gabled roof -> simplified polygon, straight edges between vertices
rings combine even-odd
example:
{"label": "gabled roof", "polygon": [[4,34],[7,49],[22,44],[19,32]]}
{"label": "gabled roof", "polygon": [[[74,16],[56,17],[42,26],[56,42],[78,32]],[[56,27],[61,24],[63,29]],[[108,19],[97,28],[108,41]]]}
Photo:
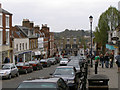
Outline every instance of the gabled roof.
{"label": "gabled roof", "polygon": [[33,35],[29,35],[29,31],[31,33],[33,33],[34,29],[32,29],[25,27],[16,25],[16,26],[20,31],[21,29],[22,34],[23,32],[25,36],[29,38],[37,38],[37,37]]}
{"label": "gabled roof", "polygon": [[11,13],[1,8],[0,9],[0,13],[4,13],[9,15],[13,15]]}

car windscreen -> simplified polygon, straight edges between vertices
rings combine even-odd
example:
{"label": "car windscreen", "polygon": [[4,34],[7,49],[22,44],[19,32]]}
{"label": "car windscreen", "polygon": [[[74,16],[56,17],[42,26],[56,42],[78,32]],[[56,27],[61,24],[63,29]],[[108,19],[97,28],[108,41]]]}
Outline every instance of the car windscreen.
{"label": "car windscreen", "polygon": [[16,66],[24,66],[24,63],[17,63]]}
{"label": "car windscreen", "polygon": [[48,58],[48,60],[54,60],[54,58]]}
{"label": "car windscreen", "polygon": [[2,69],[10,69],[12,67],[9,65],[3,65]]}
{"label": "car windscreen", "polygon": [[36,62],[34,61],[29,61],[30,64],[34,64]]}
{"label": "car windscreen", "polygon": [[[45,90],[43,89],[47,90],[48,88],[48,90],[52,88],[54,89],[58,87],[56,85],[55,83],[43,82],[25,82],[23,83],[22,83],[19,85],[17,90],[19,90],[21,87],[21,89],[25,89],[26,90],[27,88],[30,89],[34,89],[32,90],[37,89],[41,88],[39,89],[41,90]],[[58,89],[56,89],[56,90],[57,90]]]}
{"label": "car windscreen", "polygon": [[63,59],[60,60],[62,61],[68,61],[68,59],[67,58],[63,58]]}
{"label": "car windscreen", "polygon": [[54,75],[74,75],[75,74],[73,68],[56,68],[55,73],[54,71]]}

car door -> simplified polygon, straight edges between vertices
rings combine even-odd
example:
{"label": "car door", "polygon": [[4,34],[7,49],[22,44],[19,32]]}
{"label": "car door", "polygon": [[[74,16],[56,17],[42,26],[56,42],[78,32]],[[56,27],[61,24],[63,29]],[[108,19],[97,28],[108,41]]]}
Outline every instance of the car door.
{"label": "car door", "polygon": [[16,66],[13,64],[13,69],[14,75],[17,74],[18,70]]}
{"label": "car door", "polygon": [[25,63],[25,67],[28,71],[29,72],[30,71],[29,64],[30,63]]}
{"label": "car door", "polygon": [[58,90],[69,90],[69,89],[67,85],[63,79],[61,78],[60,78],[57,83],[58,85]]}
{"label": "car door", "polygon": [[15,67],[12,63],[11,68],[11,75],[14,76],[15,74]]}

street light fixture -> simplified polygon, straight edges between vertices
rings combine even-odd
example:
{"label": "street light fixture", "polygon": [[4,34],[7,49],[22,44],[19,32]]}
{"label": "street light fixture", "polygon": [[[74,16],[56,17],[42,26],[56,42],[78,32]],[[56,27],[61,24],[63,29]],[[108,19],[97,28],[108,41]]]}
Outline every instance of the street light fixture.
{"label": "street light fixture", "polygon": [[90,22],[90,26],[91,30],[90,28],[91,32],[91,50],[90,52],[91,56],[90,54],[91,58],[91,67],[93,67],[92,58],[92,27],[93,17],[91,15],[89,18]]}

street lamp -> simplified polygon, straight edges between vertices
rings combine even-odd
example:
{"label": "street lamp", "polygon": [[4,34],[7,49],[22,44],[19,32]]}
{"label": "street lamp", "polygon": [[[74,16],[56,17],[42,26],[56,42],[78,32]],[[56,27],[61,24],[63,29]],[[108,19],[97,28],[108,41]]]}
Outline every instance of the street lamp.
{"label": "street lamp", "polygon": [[90,51],[91,55],[90,54],[91,57],[91,67],[93,67],[92,58],[92,27],[93,17],[91,15],[89,18],[90,22],[90,26],[91,30],[90,28],[91,32],[91,53]]}

